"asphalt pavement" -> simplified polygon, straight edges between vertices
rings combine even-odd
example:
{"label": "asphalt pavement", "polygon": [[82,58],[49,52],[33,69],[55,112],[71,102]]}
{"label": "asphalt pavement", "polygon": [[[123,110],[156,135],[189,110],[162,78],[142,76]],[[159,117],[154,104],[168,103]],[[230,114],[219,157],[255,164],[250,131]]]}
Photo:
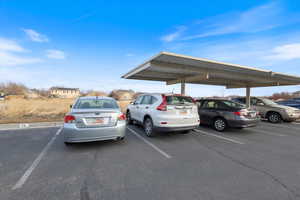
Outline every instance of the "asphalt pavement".
{"label": "asphalt pavement", "polygon": [[255,199],[270,200],[300,199],[300,124],[293,123],[271,124],[263,121],[258,127],[241,130],[231,129],[223,133],[219,133],[207,127],[202,127],[187,134],[172,133],[160,134],[154,138],[149,138],[145,136],[141,127],[135,126],[128,126],[126,138],[122,141],[111,141],[84,143],[65,146],[59,127],[28,128],[15,130],[0,130],[0,200],[18,200],[63,199],[94,200],[98,199],[109,200],[151,200],[192,200],[196,199],[207,200],[215,199],[230,200],[251,200]]}

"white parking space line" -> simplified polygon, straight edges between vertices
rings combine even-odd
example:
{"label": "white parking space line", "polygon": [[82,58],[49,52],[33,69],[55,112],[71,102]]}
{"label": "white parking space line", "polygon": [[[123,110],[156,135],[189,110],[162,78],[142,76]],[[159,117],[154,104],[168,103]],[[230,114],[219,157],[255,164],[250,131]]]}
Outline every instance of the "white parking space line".
{"label": "white parking space line", "polygon": [[252,128],[253,131],[264,134],[275,136],[281,136],[279,137],[288,136],[284,134],[279,134],[266,131],[262,130],[260,130]]}
{"label": "white parking space line", "polygon": [[62,129],[63,128],[60,128],[47,144],[42,151],[38,156],[33,162],[29,168],[27,169],[23,175],[18,181],[12,188],[12,190],[15,190],[21,188],[27,180],[34,170],[38,165],[42,159],[46,154],[49,149],[55,140],[56,138],[60,133]]}
{"label": "white parking space line", "polygon": [[165,157],[169,159],[173,157],[171,156],[164,151],[162,150],[158,147],[143,137],[135,131],[132,129],[128,127],[126,128],[132,132],[130,133],[132,133],[145,143],[147,144],[158,152]]}
{"label": "white parking space line", "polygon": [[289,124],[269,124],[267,125],[271,127],[282,128],[288,128],[288,129],[300,131],[300,127],[297,127],[293,125],[294,126],[289,126]]}
{"label": "white parking space line", "polygon": [[211,133],[208,133],[208,132],[197,129],[192,130],[194,131],[205,135],[211,136],[227,141],[237,144],[244,144],[246,143],[237,140],[226,137]]}
{"label": "white parking space line", "polygon": [[16,128],[9,128],[1,129],[0,127],[0,131],[4,131],[15,130],[24,130],[29,129],[27,130],[31,129],[35,129],[48,128],[61,127],[61,125],[56,125],[58,126],[46,126],[34,127],[30,127]]}

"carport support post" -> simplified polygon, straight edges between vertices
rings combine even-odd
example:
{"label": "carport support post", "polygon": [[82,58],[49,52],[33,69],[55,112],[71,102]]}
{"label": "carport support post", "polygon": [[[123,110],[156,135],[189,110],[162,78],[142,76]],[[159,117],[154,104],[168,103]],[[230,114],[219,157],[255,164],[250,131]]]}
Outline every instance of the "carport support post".
{"label": "carport support post", "polygon": [[182,80],[181,83],[181,95],[185,95],[185,80]]}
{"label": "carport support post", "polygon": [[251,88],[250,87],[246,87],[246,107],[249,108],[250,108],[250,90]]}

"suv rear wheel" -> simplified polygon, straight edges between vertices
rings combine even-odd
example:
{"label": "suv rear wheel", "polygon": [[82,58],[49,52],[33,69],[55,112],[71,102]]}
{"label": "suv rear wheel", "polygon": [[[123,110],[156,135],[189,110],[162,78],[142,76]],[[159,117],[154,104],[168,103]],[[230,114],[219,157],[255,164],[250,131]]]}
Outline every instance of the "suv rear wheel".
{"label": "suv rear wheel", "polygon": [[226,119],[220,118],[216,118],[213,122],[213,128],[217,131],[221,132],[225,130],[227,128],[227,124],[225,120]]}
{"label": "suv rear wheel", "polygon": [[144,121],[143,125],[145,134],[149,137],[151,137],[155,136],[155,133],[153,129],[153,123],[151,119],[152,118],[147,117]]}
{"label": "suv rear wheel", "polygon": [[280,114],[276,112],[272,112],[270,113],[269,113],[267,118],[269,122],[274,123],[279,123],[282,119]]}

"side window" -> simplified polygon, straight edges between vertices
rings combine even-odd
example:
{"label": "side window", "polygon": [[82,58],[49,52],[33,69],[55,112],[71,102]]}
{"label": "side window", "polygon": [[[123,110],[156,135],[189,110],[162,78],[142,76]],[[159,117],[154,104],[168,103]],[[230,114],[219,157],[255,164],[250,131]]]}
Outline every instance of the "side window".
{"label": "side window", "polygon": [[158,99],[156,97],[152,96],[151,97],[151,103],[149,104],[154,104]]}
{"label": "side window", "polygon": [[202,107],[202,108],[211,109],[212,109],[216,108],[216,102],[214,101],[205,101]]}
{"label": "side window", "polygon": [[239,98],[238,101],[244,104],[246,103],[246,99],[244,98]]}
{"label": "side window", "polygon": [[250,104],[255,106],[257,104],[257,100],[259,100],[255,98],[251,98],[250,102],[252,103]]}
{"label": "side window", "polygon": [[144,95],[143,101],[142,99],[141,104],[148,105],[151,103],[151,96],[147,95],[145,97]]}
{"label": "side window", "polygon": [[135,100],[134,104],[141,104],[142,100],[144,96],[140,96]]}
{"label": "side window", "polygon": [[265,105],[263,101],[259,99],[257,99],[256,104],[257,105]]}
{"label": "side window", "polygon": [[224,110],[228,110],[229,108],[224,102],[220,101],[219,102],[218,101],[216,105],[218,109]]}
{"label": "side window", "polygon": [[203,103],[203,102],[204,101],[200,100],[196,102],[199,108],[200,107],[201,107]]}

